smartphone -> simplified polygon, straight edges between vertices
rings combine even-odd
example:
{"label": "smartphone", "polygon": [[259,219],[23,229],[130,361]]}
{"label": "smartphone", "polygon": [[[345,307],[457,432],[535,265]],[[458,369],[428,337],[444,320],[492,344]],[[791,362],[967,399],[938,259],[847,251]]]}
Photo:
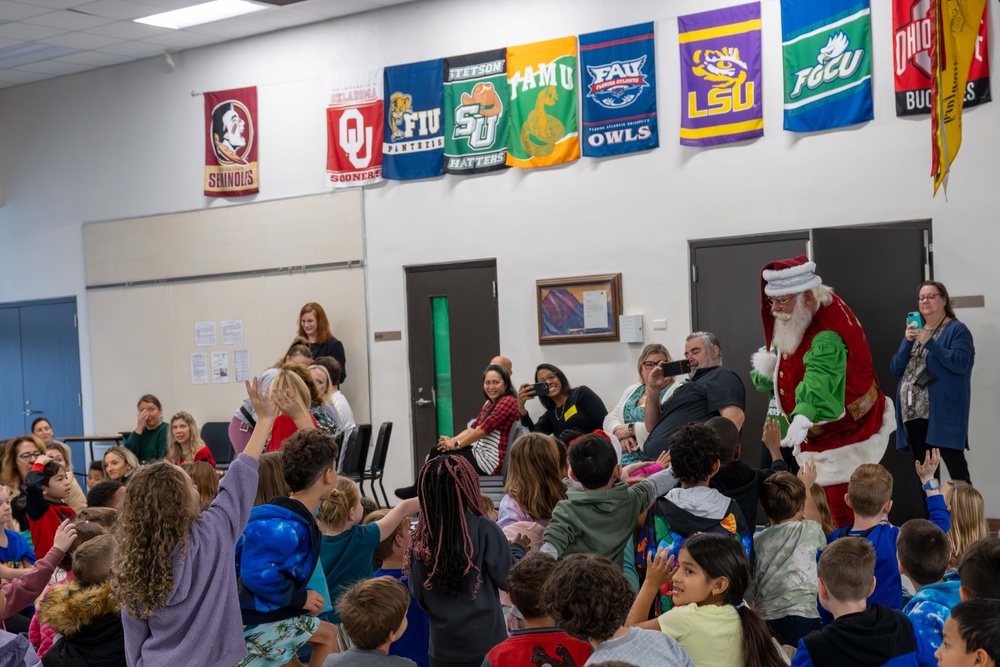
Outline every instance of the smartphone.
{"label": "smartphone", "polygon": [[912,323],[916,324],[916,329],[922,329],[923,327],[922,318],[920,312],[909,312],[907,316],[907,327],[909,328]]}
{"label": "smartphone", "polygon": [[691,367],[690,362],[686,359],[662,363],[660,366],[664,377],[670,377],[690,373]]}
{"label": "smartphone", "polygon": [[549,386],[547,382],[543,381],[532,385],[536,396],[547,396],[549,392]]}

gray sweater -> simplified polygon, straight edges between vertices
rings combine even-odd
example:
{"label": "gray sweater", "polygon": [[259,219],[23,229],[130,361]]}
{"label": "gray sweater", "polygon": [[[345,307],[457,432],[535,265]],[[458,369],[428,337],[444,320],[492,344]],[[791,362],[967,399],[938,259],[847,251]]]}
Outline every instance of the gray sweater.
{"label": "gray sweater", "polygon": [[608,640],[598,645],[585,664],[592,665],[608,661],[619,661],[639,667],[695,667],[689,655],[674,639],[659,631],[636,628],[631,628],[621,637]]}

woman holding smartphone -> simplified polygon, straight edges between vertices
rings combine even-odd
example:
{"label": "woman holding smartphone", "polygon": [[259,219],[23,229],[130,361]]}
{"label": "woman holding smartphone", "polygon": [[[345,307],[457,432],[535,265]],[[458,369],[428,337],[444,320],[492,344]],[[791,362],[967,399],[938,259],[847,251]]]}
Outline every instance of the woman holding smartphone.
{"label": "woman holding smartphone", "polygon": [[[522,384],[518,390],[517,401],[521,424],[532,431],[548,434],[558,438],[562,431],[570,428],[589,433],[602,428],[607,410],[602,400],[586,386],[572,388],[563,372],[556,366],[544,363],[537,366],[535,376],[536,384]],[[537,397],[546,410],[536,423],[532,420],[525,407],[526,401]]]}
{"label": "woman holding smartphone", "polygon": [[903,340],[890,365],[891,370],[900,380],[895,406],[897,423],[896,437],[897,449],[910,449],[915,459],[921,462],[928,448],[938,448],[952,479],[971,481],[964,452],[968,447],[968,427],[971,398],[971,376],[975,353],[971,332],[955,315],[947,290],[941,282],[926,281],[919,286],[918,307],[921,321],[908,321]]}

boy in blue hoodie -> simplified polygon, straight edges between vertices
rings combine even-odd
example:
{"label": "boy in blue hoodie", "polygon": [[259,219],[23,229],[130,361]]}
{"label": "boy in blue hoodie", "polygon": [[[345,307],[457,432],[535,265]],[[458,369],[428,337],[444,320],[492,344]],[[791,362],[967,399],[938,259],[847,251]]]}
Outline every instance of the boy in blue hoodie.
{"label": "boy in blue hoodie", "polygon": [[915,594],[903,609],[904,613],[912,622],[918,641],[925,641],[935,651],[941,646],[943,626],[953,608],[960,603],[960,583],[957,571],[945,576],[951,551],[948,536],[931,522],[923,519],[914,519],[905,523],[900,529],[896,545],[899,571],[903,575],[908,577],[916,590]]}
{"label": "boy in blue hoodie", "polygon": [[235,549],[240,603],[248,654],[236,667],[278,667],[294,660],[297,650],[307,643],[313,648],[309,667],[319,667],[326,656],[336,649],[336,627],[317,618],[325,603],[324,596],[306,587],[319,560],[320,534],[314,516],[320,503],[335,486],[338,447],[330,437],[313,428],[299,431],[285,441],[282,447],[282,474],[291,491],[290,497],[277,497],[270,502],[253,508],[245,530]]}

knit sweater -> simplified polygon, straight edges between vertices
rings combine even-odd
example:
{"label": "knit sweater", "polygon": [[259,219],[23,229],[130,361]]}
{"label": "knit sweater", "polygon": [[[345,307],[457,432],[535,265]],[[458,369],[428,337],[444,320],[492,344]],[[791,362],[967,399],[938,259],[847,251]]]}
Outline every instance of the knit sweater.
{"label": "knit sweater", "polygon": [[57,565],[61,562],[66,553],[53,545],[44,558],[37,561],[30,571],[21,577],[2,584],[0,588],[3,597],[6,601],[6,606],[0,614],[0,629],[4,629],[2,619],[8,618],[33,602],[44,589]]}

